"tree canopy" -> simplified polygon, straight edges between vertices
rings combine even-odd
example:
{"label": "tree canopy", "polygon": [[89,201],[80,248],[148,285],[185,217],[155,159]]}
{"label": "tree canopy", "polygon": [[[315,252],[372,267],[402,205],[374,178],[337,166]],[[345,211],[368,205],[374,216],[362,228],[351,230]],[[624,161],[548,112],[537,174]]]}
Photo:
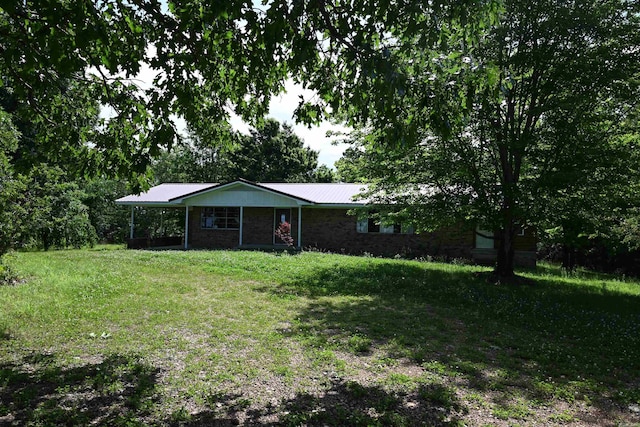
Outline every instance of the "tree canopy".
{"label": "tree canopy", "polygon": [[[369,158],[378,160],[373,169],[378,189],[385,190],[379,200],[414,206],[422,223],[429,227],[440,226],[447,222],[465,220],[499,231],[498,273],[504,276],[513,274],[513,239],[517,224],[535,224],[540,214],[548,219],[569,212],[575,201],[560,202],[557,196],[560,192],[584,199],[594,190],[605,191],[605,184],[626,182],[637,178],[637,165],[624,165],[635,158],[629,154],[639,149],[637,137],[619,144],[621,136],[638,131],[625,125],[638,109],[640,65],[640,17],[637,3],[614,1],[599,2],[585,0],[577,2],[549,1],[505,1],[494,19],[469,38],[467,26],[447,23],[439,39],[431,43],[417,35],[396,34],[400,48],[388,49],[395,79],[386,79],[396,92],[392,95],[371,85],[365,88],[366,100],[383,94],[386,104],[375,109],[357,104],[353,108],[366,113],[362,118]],[[429,184],[431,190],[426,192],[413,184]],[[562,211],[551,212],[550,205]],[[373,81],[386,80],[374,76]]]}
{"label": "tree canopy", "polygon": [[153,170],[156,182],[227,182],[241,178],[256,182],[332,182],[334,178],[331,169],[317,166],[318,152],[304,146],[304,141],[295,134],[291,126],[286,123],[282,125],[274,119],[268,119],[251,130],[248,135],[233,131],[230,144],[212,143],[196,133],[192,133],[187,143],[170,152],[163,153],[154,163]]}

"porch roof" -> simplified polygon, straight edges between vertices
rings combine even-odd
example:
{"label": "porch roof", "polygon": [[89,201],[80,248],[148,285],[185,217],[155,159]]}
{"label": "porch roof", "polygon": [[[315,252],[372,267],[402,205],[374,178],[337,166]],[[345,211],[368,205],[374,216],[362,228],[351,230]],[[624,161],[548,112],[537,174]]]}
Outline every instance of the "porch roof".
{"label": "porch roof", "polygon": [[204,194],[217,192],[239,187],[247,187],[260,191],[281,195],[298,201],[306,205],[327,205],[331,206],[342,205],[365,205],[366,200],[356,200],[356,196],[367,189],[366,184],[341,183],[255,183],[244,180],[238,180],[222,184],[210,183],[167,183],[152,187],[146,192],[135,195],[129,195],[116,200],[116,204],[127,205],[170,206],[184,206],[190,199]]}

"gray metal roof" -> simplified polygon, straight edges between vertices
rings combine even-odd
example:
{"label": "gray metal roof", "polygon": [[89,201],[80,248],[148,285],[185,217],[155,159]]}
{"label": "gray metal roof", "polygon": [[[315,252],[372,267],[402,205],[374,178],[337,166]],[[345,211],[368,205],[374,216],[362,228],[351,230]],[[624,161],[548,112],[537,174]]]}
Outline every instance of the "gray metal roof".
{"label": "gray metal roof", "polygon": [[169,204],[172,199],[178,198],[192,193],[199,192],[208,188],[214,187],[218,184],[208,183],[165,183],[151,188],[146,192],[136,195],[129,195],[116,200],[116,203],[123,204]]}
{"label": "gray metal roof", "polygon": [[362,204],[365,200],[355,200],[356,196],[367,189],[366,184],[340,183],[266,183],[258,185],[295,197],[308,200],[320,204],[351,204],[355,203]]}
{"label": "gray metal roof", "polygon": [[[267,189],[295,198],[319,204],[341,205],[362,204],[366,202],[365,200],[355,200],[356,196],[367,189],[366,184],[341,183],[267,183],[261,184],[240,180],[222,186],[224,187],[236,183]],[[184,199],[210,190],[214,191],[220,184],[208,183],[168,183],[153,187],[146,192],[138,195],[131,195],[115,200],[119,204],[132,204],[149,205],[158,204],[163,205],[178,204],[175,199]]]}

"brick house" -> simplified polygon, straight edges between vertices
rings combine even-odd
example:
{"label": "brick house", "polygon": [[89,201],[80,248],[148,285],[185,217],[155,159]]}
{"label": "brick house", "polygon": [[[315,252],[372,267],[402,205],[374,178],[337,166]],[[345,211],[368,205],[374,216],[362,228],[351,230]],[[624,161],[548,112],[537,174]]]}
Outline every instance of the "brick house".
{"label": "brick house", "polygon": [[[315,248],[339,253],[356,254],[368,253],[378,255],[435,256],[472,259],[478,262],[492,262],[496,256],[495,239],[484,237],[493,234],[485,231],[478,235],[472,227],[459,227],[443,229],[430,233],[414,233],[412,229],[401,224],[387,225],[350,215],[349,211],[366,205],[366,201],[356,200],[356,196],[367,188],[365,184],[335,183],[255,183],[243,180],[222,184],[161,184],[142,194],[127,196],[117,200],[118,204],[132,206],[130,237],[133,241],[135,206],[185,209],[185,233],[180,245],[186,248],[271,248],[285,245],[275,235],[275,229],[283,222],[289,223],[295,246],[299,248]],[[516,264],[536,266],[536,240],[533,230],[523,229],[515,239]]]}

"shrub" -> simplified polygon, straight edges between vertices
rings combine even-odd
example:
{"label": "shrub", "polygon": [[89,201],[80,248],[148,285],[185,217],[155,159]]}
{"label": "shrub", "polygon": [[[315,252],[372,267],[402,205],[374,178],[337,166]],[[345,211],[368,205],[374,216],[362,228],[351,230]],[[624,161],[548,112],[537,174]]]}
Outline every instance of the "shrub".
{"label": "shrub", "polygon": [[275,231],[275,236],[288,246],[294,246],[294,240],[291,234],[291,225],[287,221],[280,223],[278,227]]}

